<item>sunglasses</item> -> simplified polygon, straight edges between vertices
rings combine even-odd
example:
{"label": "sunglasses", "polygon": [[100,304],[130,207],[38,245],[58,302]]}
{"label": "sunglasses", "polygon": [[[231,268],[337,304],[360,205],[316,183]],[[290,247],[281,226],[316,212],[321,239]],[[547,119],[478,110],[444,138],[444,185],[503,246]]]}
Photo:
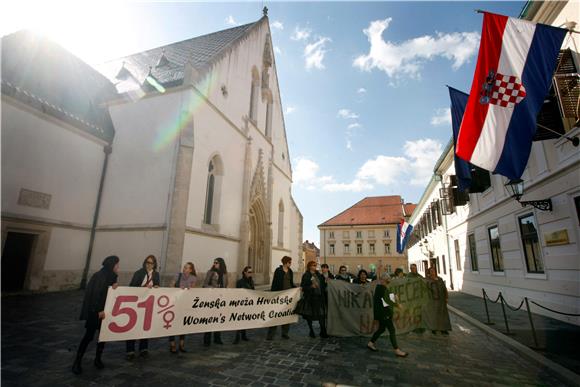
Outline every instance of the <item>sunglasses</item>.
{"label": "sunglasses", "polygon": [[154,265],[154,262],[150,261],[146,261],[146,264],[149,264]]}
{"label": "sunglasses", "polygon": [[214,265],[219,264],[219,262],[215,262],[213,263]]}
{"label": "sunglasses", "polygon": [[252,274],[254,272],[250,271],[245,272],[248,274]]}

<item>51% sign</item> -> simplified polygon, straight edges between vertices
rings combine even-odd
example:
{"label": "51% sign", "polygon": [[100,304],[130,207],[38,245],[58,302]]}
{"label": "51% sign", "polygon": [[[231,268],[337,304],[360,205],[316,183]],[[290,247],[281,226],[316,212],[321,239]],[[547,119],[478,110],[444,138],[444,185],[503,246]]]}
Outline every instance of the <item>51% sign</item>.
{"label": "51% sign", "polygon": [[109,323],[108,327],[111,332],[118,333],[124,333],[133,329],[138,321],[138,314],[136,308],[144,308],[143,331],[149,331],[151,327],[155,305],[157,305],[157,314],[162,316],[165,329],[169,329],[172,325],[171,324],[175,318],[175,313],[172,309],[175,305],[170,303],[169,297],[165,295],[159,296],[155,304],[155,295],[151,295],[141,302],[137,303],[135,308],[134,304],[139,300],[139,296],[129,295],[123,295],[116,298],[111,314],[114,317],[123,316],[127,316],[128,320],[126,324],[120,325],[115,322]]}

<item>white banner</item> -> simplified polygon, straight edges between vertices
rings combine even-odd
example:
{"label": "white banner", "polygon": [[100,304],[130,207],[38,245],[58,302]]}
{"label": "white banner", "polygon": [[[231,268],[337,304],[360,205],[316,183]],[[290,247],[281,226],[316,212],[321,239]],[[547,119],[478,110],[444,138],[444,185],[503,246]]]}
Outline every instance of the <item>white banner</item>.
{"label": "white banner", "polygon": [[300,287],[283,291],[271,292],[229,288],[196,288],[192,289],[162,288],[119,287],[115,289],[109,288],[105,308],[105,318],[102,322],[99,341],[115,341],[158,337],[205,332],[259,328],[298,322],[298,316],[293,313],[300,296]]}

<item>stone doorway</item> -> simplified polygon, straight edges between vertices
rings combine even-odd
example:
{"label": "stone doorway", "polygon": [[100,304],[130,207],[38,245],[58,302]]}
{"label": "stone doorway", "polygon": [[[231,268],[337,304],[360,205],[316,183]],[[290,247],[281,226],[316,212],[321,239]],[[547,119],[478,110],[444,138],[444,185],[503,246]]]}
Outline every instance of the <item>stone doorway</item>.
{"label": "stone doorway", "polygon": [[18,291],[24,289],[25,282],[29,267],[30,260],[36,238],[35,234],[12,232],[8,232],[4,244],[1,261],[2,267],[2,292]]}
{"label": "stone doorway", "polygon": [[252,266],[254,273],[254,280],[255,284],[264,284],[269,282],[266,246],[266,240],[268,231],[264,206],[261,200],[257,199],[252,204],[249,211],[250,229],[248,252],[248,265]]}

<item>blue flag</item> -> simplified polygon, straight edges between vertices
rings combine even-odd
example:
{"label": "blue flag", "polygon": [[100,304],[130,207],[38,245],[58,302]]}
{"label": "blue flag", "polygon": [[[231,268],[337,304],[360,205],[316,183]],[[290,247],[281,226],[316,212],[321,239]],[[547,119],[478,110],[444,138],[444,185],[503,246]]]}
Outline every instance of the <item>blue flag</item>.
{"label": "blue flag", "polygon": [[455,153],[455,149],[460,128],[463,116],[467,103],[469,95],[458,90],[448,86],[451,102],[451,114],[453,133],[454,155],[454,161],[459,190],[463,192],[469,189],[471,185],[471,167],[470,163],[458,157]]}
{"label": "blue flag", "polygon": [[407,244],[409,238],[413,230],[413,226],[409,224],[402,218],[400,222],[397,226],[397,238],[396,249],[399,254],[402,254]]}

